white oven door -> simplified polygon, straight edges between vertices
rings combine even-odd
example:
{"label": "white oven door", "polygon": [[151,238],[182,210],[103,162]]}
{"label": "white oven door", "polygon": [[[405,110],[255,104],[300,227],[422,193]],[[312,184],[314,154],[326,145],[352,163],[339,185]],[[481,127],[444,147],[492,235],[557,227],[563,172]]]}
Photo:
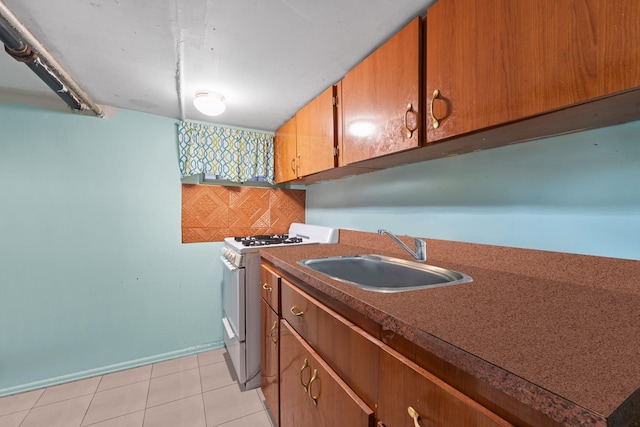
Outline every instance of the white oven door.
{"label": "white oven door", "polygon": [[236,267],[224,257],[220,257],[224,265],[222,295],[223,293],[223,310],[224,342],[239,382],[243,385],[247,380],[246,352],[245,333],[245,269]]}
{"label": "white oven door", "polygon": [[223,317],[224,335],[224,342],[235,372],[239,382],[242,386],[247,380],[246,343],[238,340],[238,338],[233,331],[227,317]]}
{"label": "white oven door", "polygon": [[245,288],[245,269],[237,267],[225,258],[221,257],[224,266],[223,273],[223,283],[222,287],[224,316],[227,320],[235,336],[240,342],[245,341],[245,299],[246,295]]}

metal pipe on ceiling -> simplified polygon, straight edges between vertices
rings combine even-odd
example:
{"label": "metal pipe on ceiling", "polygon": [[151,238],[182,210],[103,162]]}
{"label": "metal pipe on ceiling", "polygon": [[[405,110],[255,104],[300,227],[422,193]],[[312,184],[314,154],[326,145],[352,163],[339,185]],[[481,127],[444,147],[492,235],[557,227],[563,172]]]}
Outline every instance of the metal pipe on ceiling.
{"label": "metal pipe on ceiling", "polygon": [[93,114],[99,117],[103,117],[103,111],[75,81],[19,20],[5,4],[0,0],[0,40],[4,43],[6,52],[19,62],[23,62],[55,92],[72,110],[77,111],[91,110]]}
{"label": "metal pipe on ceiling", "polygon": [[7,53],[19,62],[23,62],[69,106],[72,110],[81,111],[83,108],[81,101],[72,93],[68,90],[60,80],[56,78],[53,72],[45,66],[34,52],[11,32],[1,20],[0,23],[0,41],[4,41],[6,54]]}

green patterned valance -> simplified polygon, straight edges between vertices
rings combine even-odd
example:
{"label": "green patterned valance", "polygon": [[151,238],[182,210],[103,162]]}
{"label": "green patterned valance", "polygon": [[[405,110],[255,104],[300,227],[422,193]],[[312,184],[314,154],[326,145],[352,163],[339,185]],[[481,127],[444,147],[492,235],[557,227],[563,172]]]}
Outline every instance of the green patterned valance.
{"label": "green patterned valance", "polygon": [[263,177],[266,182],[274,183],[274,134],[179,121],[178,128],[179,164],[181,177],[205,173],[217,175],[221,179],[237,182],[245,182],[258,177]]}

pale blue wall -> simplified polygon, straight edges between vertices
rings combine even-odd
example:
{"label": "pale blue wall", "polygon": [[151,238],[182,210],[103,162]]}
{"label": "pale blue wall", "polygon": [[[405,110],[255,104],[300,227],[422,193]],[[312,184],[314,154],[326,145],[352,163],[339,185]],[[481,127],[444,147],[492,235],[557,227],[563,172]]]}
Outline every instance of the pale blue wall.
{"label": "pale blue wall", "polygon": [[181,187],[178,169],[175,120],[121,110],[109,120],[0,104],[0,395],[58,381],[222,346],[219,243],[181,244]]}
{"label": "pale blue wall", "polygon": [[385,228],[398,233],[432,238],[634,259],[640,259],[640,121],[628,124],[504,147],[486,151],[399,167],[358,176],[307,186],[307,219],[309,223],[368,231]]}
{"label": "pale blue wall", "polygon": [[[146,362],[222,346],[219,243],[180,244],[180,190],[174,120],[123,110],[109,120],[0,104],[0,395]],[[395,232],[428,237],[637,259],[640,255],[640,122],[386,170],[307,187],[307,222],[370,231],[385,227]]]}

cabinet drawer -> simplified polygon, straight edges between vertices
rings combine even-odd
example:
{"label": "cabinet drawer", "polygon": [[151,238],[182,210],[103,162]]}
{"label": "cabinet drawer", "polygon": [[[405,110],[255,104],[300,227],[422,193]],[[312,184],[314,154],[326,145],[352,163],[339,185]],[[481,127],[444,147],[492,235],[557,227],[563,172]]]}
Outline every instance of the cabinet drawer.
{"label": "cabinet drawer", "polygon": [[282,316],[309,344],[368,405],[375,406],[377,399],[377,375],[379,364],[379,352],[378,341],[357,326],[290,283],[286,279],[282,279],[281,293],[282,297]]}
{"label": "cabinet drawer", "polygon": [[425,426],[436,427],[459,426],[488,427],[513,427],[512,425],[450,386],[409,360],[384,345],[380,351],[380,389],[378,411],[378,417],[385,427],[412,427],[416,424],[409,414],[409,407],[413,408],[420,417]]}
{"label": "cabinet drawer", "polygon": [[280,277],[278,273],[272,270],[264,264],[261,264],[260,275],[261,296],[276,313],[280,313],[279,299],[280,289]]}
{"label": "cabinet drawer", "polygon": [[293,329],[284,319],[281,323],[281,414],[280,427],[316,426],[321,427],[329,426],[372,427],[374,420],[373,411],[349,387]]}

